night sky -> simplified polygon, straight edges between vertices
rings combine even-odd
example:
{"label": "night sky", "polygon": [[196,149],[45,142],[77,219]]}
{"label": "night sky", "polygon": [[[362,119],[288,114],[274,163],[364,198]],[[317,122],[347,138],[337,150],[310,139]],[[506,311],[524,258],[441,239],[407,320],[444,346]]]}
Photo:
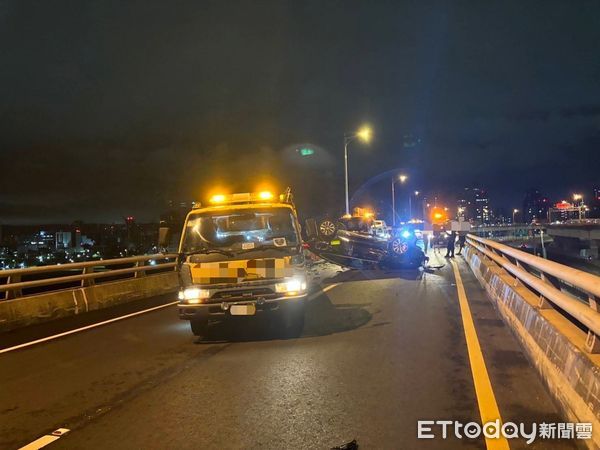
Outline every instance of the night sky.
{"label": "night sky", "polygon": [[[495,2],[369,1],[272,1],[112,2],[0,1],[0,223],[67,222],[77,219],[112,222],[132,214],[142,221],[156,220],[168,200],[199,199],[220,186],[239,191],[252,190],[263,179],[281,188],[290,183],[296,191],[300,209],[310,213],[343,205],[343,134],[368,121],[376,134],[372,145],[350,144],[351,189],[371,197],[388,195],[390,177],[402,168],[410,177],[411,187],[443,195],[467,186],[479,185],[488,188],[493,206],[520,207],[525,188],[536,187],[556,198],[600,183],[600,2],[502,1]],[[309,144],[317,150],[313,157],[301,158],[295,149]],[[421,142],[413,148],[403,147],[407,133]]]}

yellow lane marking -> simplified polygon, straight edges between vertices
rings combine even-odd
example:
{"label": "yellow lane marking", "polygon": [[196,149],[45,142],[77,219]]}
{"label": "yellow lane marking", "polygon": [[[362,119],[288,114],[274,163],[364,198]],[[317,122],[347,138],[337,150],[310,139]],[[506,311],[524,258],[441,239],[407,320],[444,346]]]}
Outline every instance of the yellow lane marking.
{"label": "yellow lane marking", "polygon": [[[483,356],[471,313],[462,279],[456,261],[451,261],[455,277],[458,296],[470,363],[482,424],[495,421],[498,418],[501,424],[502,421]],[[503,436],[497,439],[485,438],[487,450],[506,450],[510,448],[507,441]]]}
{"label": "yellow lane marking", "polygon": [[64,435],[68,433],[71,430],[64,428],[59,428],[50,434],[43,436],[36,440],[20,448],[19,450],[38,450],[44,447],[57,440]]}

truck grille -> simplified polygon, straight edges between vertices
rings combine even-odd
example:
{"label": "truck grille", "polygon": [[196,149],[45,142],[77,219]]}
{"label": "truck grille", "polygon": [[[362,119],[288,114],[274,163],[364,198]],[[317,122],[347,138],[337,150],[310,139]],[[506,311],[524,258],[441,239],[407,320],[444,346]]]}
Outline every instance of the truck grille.
{"label": "truck grille", "polygon": [[209,302],[230,302],[249,301],[256,300],[260,298],[269,299],[276,298],[276,294],[271,288],[258,287],[253,288],[234,290],[217,291],[210,299]]}

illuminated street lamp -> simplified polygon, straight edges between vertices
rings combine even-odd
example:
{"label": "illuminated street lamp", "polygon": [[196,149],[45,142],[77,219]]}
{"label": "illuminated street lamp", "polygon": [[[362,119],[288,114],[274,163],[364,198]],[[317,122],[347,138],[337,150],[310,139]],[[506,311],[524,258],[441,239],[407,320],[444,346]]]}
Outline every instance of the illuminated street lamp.
{"label": "illuminated street lamp", "polygon": [[[409,220],[412,219],[412,194],[409,194]],[[414,191],[414,195],[416,198],[419,194],[419,191]]]}
{"label": "illuminated street lamp", "polygon": [[392,203],[392,226],[395,226],[395,220],[396,216],[395,211],[395,185],[397,181],[400,181],[400,183],[404,184],[408,178],[408,176],[404,174],[400,174],[397,178],[393,178],[391,183]]}
{"label": "illuminated street lamp", "polygon": [[344,133],[344,157],[345,179],[345,214],[348,215],[350,214],[349,205],[349,191],[348,168],[348,145],[352,140],[358,139],[366,143],[370,142],[372,135],[372,130],[368,126],[364,126],[356,132],[350,133]]}
{"label": "illuminated street lamp", "polygon": [[512,216],[512,222],[514,225],[515,221],[515,215],[520,211],[517,209],[513,209]]}

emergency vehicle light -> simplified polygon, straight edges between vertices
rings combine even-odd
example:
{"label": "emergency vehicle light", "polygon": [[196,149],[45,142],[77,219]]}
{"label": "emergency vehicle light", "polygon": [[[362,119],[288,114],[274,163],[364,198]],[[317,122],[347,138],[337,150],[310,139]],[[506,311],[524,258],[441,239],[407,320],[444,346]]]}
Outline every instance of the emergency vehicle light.
{"label": "emergency vehicle light", "polygon": [[263,191],[256,193],[238,193],[226,195],[222,194],[218,194],[214,195],[210,198],[210,202],[214,204],[228,204],[241,203],[264,202],[272,201],[274,198],[274,194],[269,191]]}

